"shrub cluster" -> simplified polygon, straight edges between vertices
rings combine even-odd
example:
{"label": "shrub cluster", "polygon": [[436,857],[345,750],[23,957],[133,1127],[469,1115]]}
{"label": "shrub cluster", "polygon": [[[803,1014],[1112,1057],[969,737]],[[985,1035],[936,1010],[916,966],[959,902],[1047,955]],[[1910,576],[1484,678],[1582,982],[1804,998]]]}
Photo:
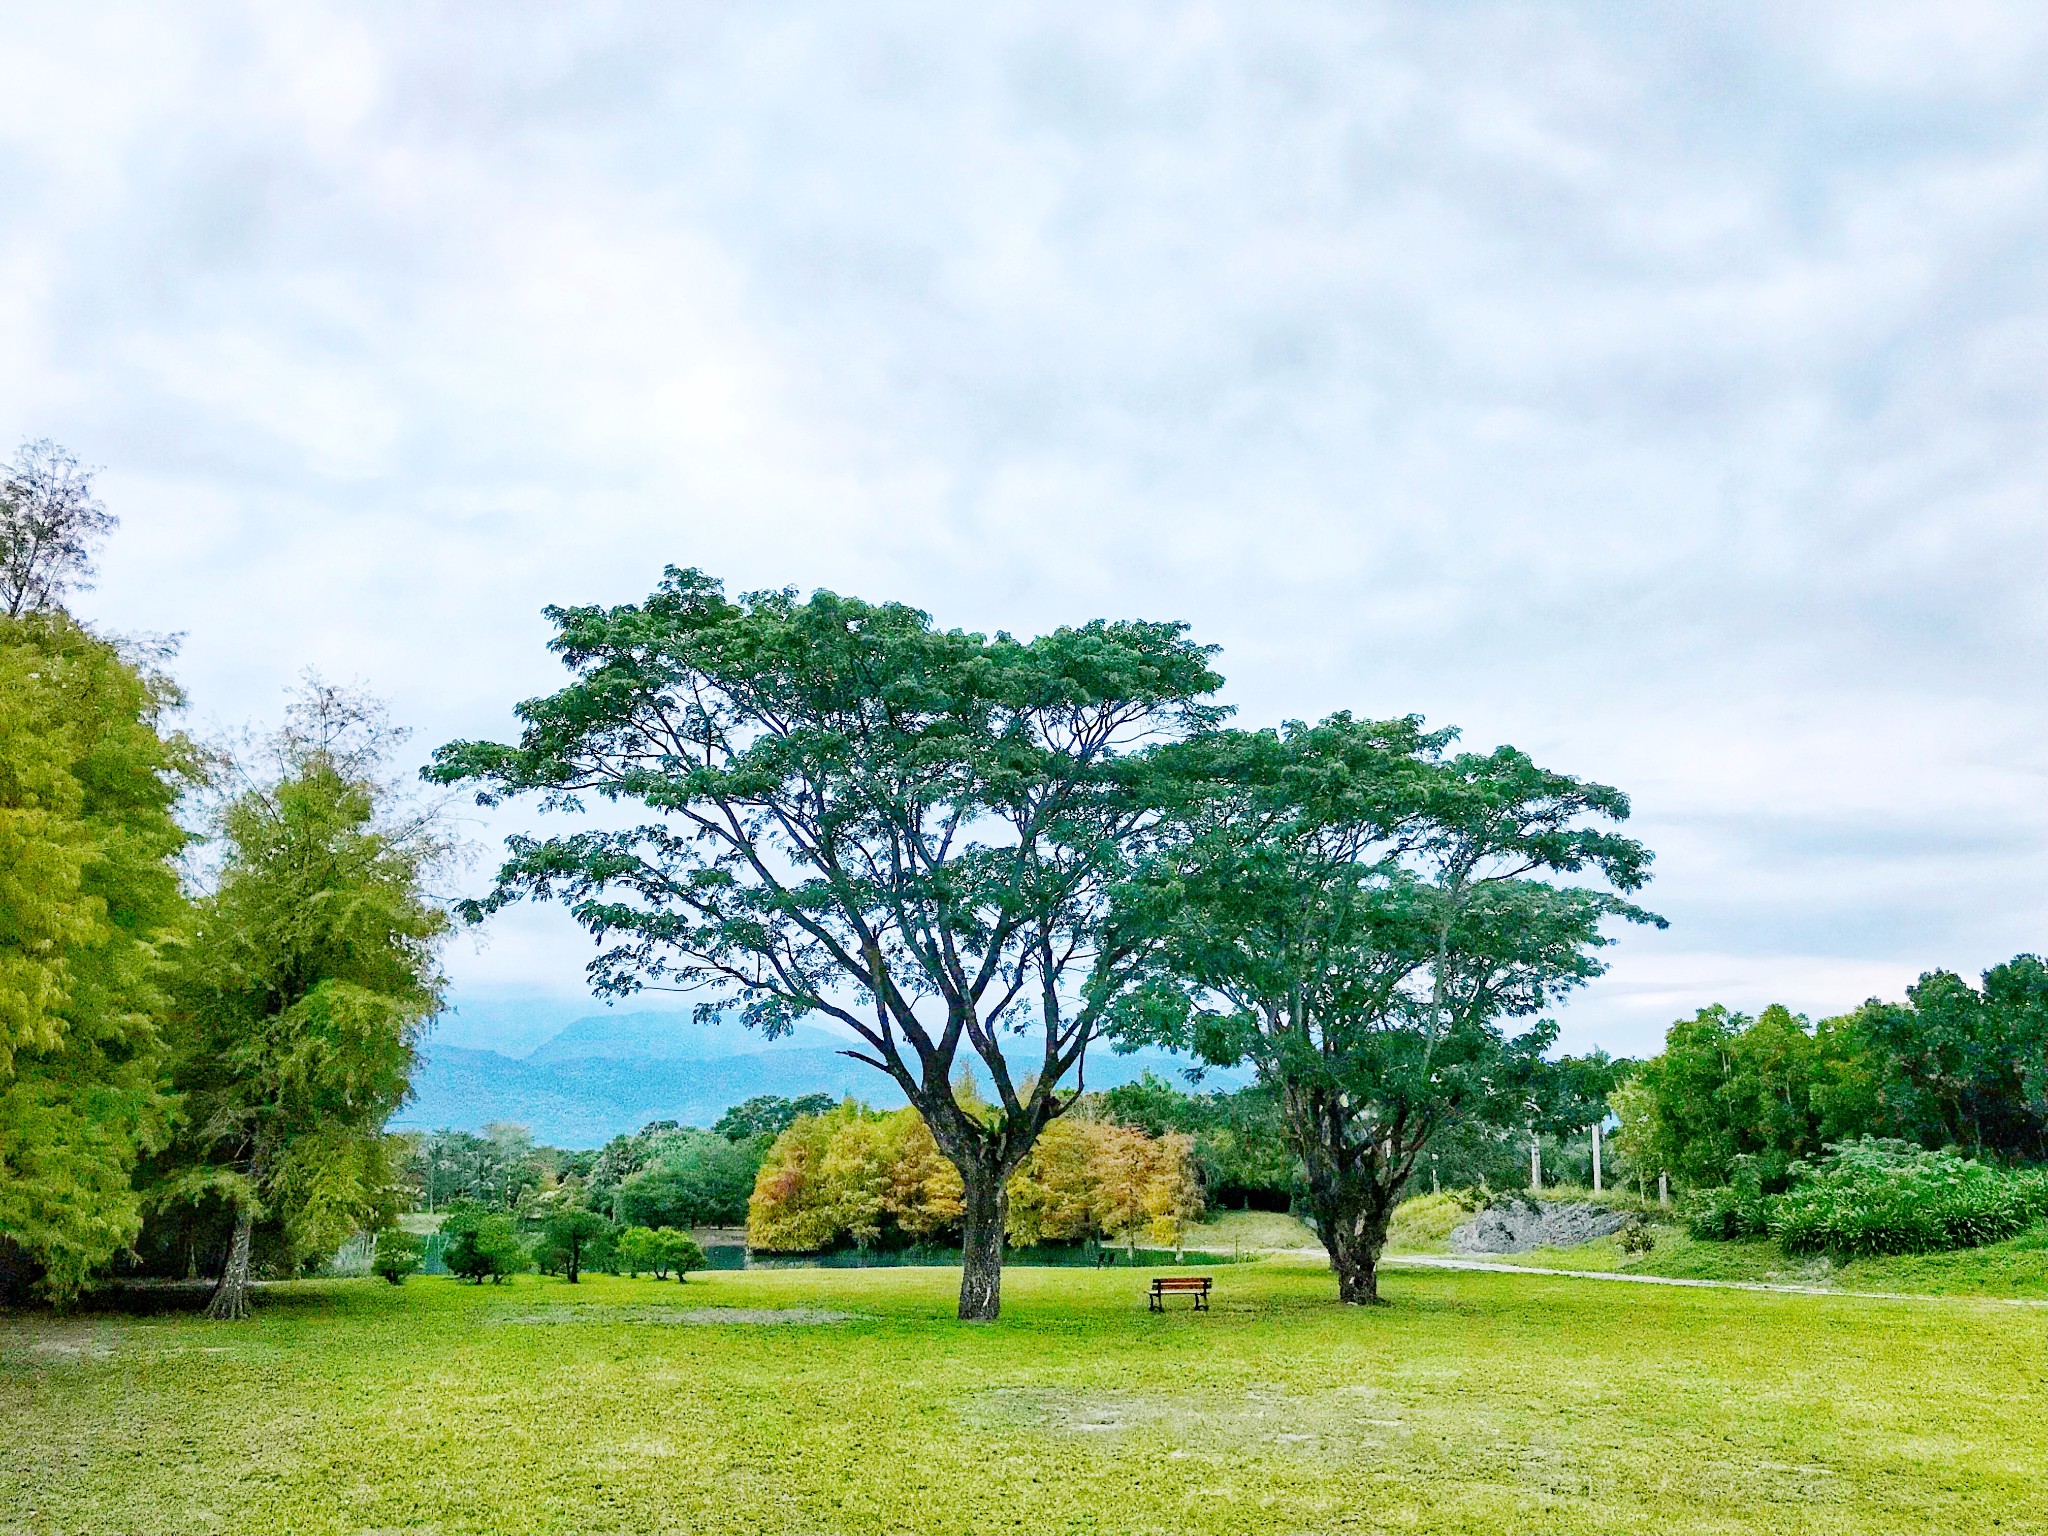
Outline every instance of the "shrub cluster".
{"label": "shrub cluster", "polygon": [[531,1267],[532,1261],[511,1218],[472,1201],[453,1201],[440,1229],[447,1241],[441,1258],[452,1275],[480,1284],[487,1277],[496,1285],[506,1275],[521,1273]]}
{"label": "shrub cluster", "polygon": [[2017,1235],[2048,1213],[2048,1173],[1999,1169],[1946,1151],[1926,1152],[1905,1144],[1868,1140],[1833,1149],[1831,1156],[1796,1173],[1792,1187],[1773,1202],[1770,1231],[1788,1253],[1832,1253],[1843,1257],[1940,1251],[1981,1245]]}
{"label": "shrub cluster", "polygon": [[619,1265],[629,1276],[636,1277],[643,1271],[651,1272],[656,1280],[666,1280],[672,1269],[679,1283],[684,1281],[688,1272],[706,1268],[706,1257],[701,1248],[689,1234],[671,1227],[652,1229],[642,1226],[631,1226],[620,1234],[617,1247]]}
{"label": "shrub cluster", "polygon": [[1724,1239],[1770,1235],[1789,1254],[1828,1253],[1840,1258],[1943,1251],[1977,1246],[2015,1236],[2048,1215],[2048,1171],[2006,1170],[1969,1159],[1949,1150],[1929,1152],[1904,1142],[1868,1138],[1830,1148],[1826,1156],[1792,1165],[1790,1187],[1781,1194],[1765,1195],[1754,1177],[1708,1193],[1691,1213],[1690,1228],[1697,1238]]}
{"label": "shrub cluster", "polygon": [[420,1269],[423,1261],[424,1240],[420,1237],[395,1226],[379,1234],[371,1267],[373,1273],[396,1285]]}

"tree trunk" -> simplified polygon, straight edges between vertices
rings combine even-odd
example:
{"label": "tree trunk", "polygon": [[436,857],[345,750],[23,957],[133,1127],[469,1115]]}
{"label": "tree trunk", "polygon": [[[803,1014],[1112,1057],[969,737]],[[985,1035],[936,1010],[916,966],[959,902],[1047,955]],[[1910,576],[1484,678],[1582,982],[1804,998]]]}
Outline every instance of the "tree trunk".
{"label": "tree trunk", "polygon": [[993,1321],[999,1316],[1007,1196],[1005,1180],[992,1168],[971,1166],[963,1171],[963,1269],[957,1317],[965,1321]]}
{"label": "tree trunk", "polygon": [[232,1239],[220,1279],[210,1299],[205,1315],[212,1320],[239,1320],[249,1316],[248,1298],[253,1210],[245,1204],[238,1210]]}
{"label": "tree trunk", "polygon": [[1377,1262],[1385,1242],[1385,1225],[1352,1221],[1326,1223],[1325,1244],[1338,1280],[1340,1302],[1352,1305],[1378,1305]]}
{"label": "tree trunk", "polygon": [[1340,1302],[1353,1305],[1378,1305],[1377,1263],[1385,1245],[1393,1194],[1382,1195],[1362,1180],[1345,1187],[1324,1192],[1321,1198],[1312,1198],[1319,1234],[1338,1280]]}

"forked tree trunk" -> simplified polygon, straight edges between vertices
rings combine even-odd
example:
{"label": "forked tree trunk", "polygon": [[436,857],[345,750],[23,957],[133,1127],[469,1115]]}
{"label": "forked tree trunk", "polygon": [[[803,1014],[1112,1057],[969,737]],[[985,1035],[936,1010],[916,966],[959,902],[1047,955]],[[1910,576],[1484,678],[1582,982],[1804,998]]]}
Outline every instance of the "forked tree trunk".
{"label": "forked tree trunk", "polygon": [[970,1166],[963,1170],[963,1269],[957,1316],[963,1321],[993,1321],[999,1316],[1007,1197],[1005,1179],[991,1167]]}
{"label": "forked tree trunk", "polygon": [[215,1320],[239,1320],[249,1316],[250,1253],[254,1211],[245,1204],[238,1209],[233,1235],[222,1273],[206,1309],[205,1317]]}

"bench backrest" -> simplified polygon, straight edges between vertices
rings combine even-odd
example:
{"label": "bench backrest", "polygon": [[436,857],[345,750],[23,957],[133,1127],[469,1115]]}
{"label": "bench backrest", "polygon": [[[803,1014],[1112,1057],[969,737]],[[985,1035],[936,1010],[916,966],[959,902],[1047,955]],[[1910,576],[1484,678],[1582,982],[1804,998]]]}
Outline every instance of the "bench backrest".
{"label": "bench backrest", "polygon": [[1211,1286],[1211,1277],[1156,1277],[1152,1282],[1152,1288],[1157,1291],[1206,1290]]}

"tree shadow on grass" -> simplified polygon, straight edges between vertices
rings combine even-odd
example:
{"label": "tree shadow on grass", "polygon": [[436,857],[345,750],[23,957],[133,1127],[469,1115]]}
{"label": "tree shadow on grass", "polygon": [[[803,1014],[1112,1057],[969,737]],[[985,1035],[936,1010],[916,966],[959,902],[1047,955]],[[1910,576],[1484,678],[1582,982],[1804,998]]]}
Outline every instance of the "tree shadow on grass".
{"label": "tree shadow on grass", "polygon": [[[0,1316],[22,1321],[35,1318],[132,1317],[195,1315],[203,1313],[216,1285],[213,1280],[123,1280],[83,1293],[74,1304],[60,1312],[45,1305],[0,1310]],[[344,1298],[329,1285],[318,1282],[256,1281],[251,1286],[252,1312],[308,1313],[338,1310]]]}

